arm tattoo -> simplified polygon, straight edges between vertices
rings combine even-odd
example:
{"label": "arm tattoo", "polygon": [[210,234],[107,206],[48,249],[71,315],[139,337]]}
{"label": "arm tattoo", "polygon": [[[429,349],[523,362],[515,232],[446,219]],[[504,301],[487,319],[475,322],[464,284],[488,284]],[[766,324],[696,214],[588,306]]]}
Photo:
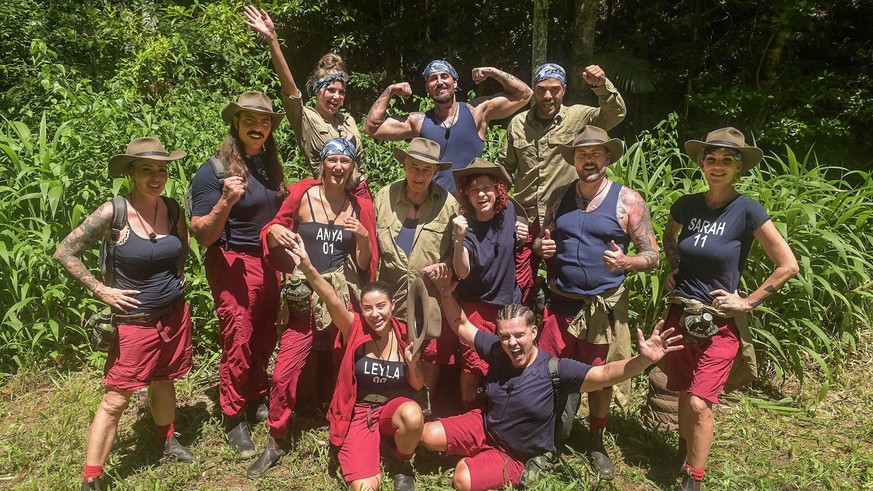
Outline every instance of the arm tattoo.
{"label": "arm tattoo", "polygon": [[[617,217],[620,223],[626,215],[630,229],[628,233],[636,249],[636,257],[642,258],[644,262],[640,269],[645,270],[655,267],[658,263],[658,253],[655,246],[656,240],[648,207],[639,195],[624,187],[617,205]],[[635,216],[639,217],[636,223],[630,224],[631,218]]]}
{"label": "arm tattoo", "polygon": [[94,291],[102,285],[86,267],[78,256],[85,250],[96,242],[107,237],[110,227],[110,220],[103,218],[104,209],[111,208],[111,203],[104,203],[79,226],[63,239],[55,253],[54,257],[73,277],[77,279],[87,288]]}
{"label": "arm tattoo", "polygon": [[751,307],[756,307],[764,302],[764,299],[769,296],[776,292],[777,288],[772,285],[768,285],[763,288],[763,290],[768,293],[762,298],[754,302],[750,302]]}
{"label": "arm tattoo", "polygon": [[527,86],[521,82],[518,78],[511,74],[497,69],[498,75],[501,79],[501,84],[506,92],[513,97],[518,98],[524,98],[526,94],[526,90]]}
{"label": "arm tattoo", "polygon": [[377,99],[371,107],[371,108],[367,115],[366,120],[377,127],[384,123],[387,118],[387,108],[388,102],[391,98],[390,89],[386,88],[383,92]]}
{"label": "arm tattoo", "polygon": [[665,237],[663,242],[664,244],[664,250],[671,270],[677,269],[679,266],[679,262],[678,245],[677,241],[673,239],[669,239]]}

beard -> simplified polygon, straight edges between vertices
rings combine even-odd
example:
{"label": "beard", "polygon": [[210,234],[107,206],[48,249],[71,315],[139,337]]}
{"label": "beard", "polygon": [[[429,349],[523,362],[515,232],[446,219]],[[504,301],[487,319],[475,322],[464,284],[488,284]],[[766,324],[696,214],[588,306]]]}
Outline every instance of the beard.
{"label": "beard", "polygon": [[437,97],[431,96],[431,99],[437,104],[444,104],[455,101],[454,100],[454,93],[450,92],[447,96]]}

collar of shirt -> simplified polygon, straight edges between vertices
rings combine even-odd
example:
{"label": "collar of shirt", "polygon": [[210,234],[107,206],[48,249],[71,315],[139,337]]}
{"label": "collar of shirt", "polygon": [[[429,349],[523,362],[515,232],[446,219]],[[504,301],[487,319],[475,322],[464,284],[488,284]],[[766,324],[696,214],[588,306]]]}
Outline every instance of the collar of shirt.
{"label": "collar of shirt", "polygon": [[564,118],[568,106],[563,104],[562,104],[558,112],[552,120],[552,124],[546,126],[542,124],[536,115],[536,107],[532,108],[529,110],[526,118],[526,122],[528,125],[532,124],[536,124],[544,128],[560,125]]}
{"label": "collar of shirt", "polygon": [[[394,201],[394,205],[404,203],[411,207],[415,205],[409,197],[408,197],[406,192],[407,188],[407,183],[404,178],[400,187],[400,191]],[[420,206],[421,207],[429,201],[432,202],[436,200],[439,196],[439,188],[437,184],[433,182],[431,182],[427,196]]]}

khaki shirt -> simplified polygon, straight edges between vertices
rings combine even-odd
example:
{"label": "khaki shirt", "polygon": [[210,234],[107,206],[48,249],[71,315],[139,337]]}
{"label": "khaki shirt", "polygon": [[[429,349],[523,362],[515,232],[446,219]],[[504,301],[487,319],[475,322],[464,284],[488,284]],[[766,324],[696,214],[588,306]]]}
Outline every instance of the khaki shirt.
{"label": "khaki shirt", "polygon": [[[408,288],[412,280],[420,276],[423,268],[447,259],[451,248],[452,229],[451,220],[458,212],[458,203],[445,189],[435,183],[431,184],[430,193],[419,209],[420,219],[415,231],[410,257],[395,243],[402,225],[412,209],[412,203],[406,195],[406,180],[401,180],[382,188],[375,197],[376,224],[380,261],[380,280],[385,281],[394,291],[394,316],[406,322],[406,301]],[[429,292],[435,299],[440,298],[432,282],[425,280]]]}
{"label": "khaki shirt", "polygon": [[353,117],[345,113],[337,112],[337,119],[341,121],[339,128],[334,128],[331,122],[323,118],[316,109],[303,104],[302,96],[298,90],[298,96],[289,96],[282,94],[283,106],[299,147],[306,163],[312,171],[314,177],[318,177],[322,167],[320,153],[326,142],[335,138],[343,138],[354,141],[359,159],[363,150],[362,139]]}
{"label": "khaki shirt", "polygon": [[563,160],[558,145],[570,143],[583,125],[591,124],[609,130],[624,120],[626,113],[625,103],[613,84],[607,79],[603,86],[591,88],[599,99],[600,108],[583,105],[562,106],[551,124],[544,126],[535,118],[536,108],[518,114],[510,122],[504,147],[500,153],[499,160],[510,174],[515,173],[515,198],[524,208],[531,221],[538,218],[541,225],[544,220],[547,199],[555,189],[576,179],[577,175],[574,167]]}

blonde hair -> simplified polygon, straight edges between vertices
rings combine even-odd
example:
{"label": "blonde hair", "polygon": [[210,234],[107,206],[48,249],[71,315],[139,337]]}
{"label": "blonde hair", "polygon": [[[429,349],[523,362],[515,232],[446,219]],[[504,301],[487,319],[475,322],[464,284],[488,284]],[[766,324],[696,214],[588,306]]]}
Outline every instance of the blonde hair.
{"label": "blonde hair", "polygon": [[310,91],[312,91],[313,84],[320,79],[336,75],[342,73],[344,83],[348,84],[348,76],[346,73],[346,66],[341,56],[332,52],[328,52],[320,58],[313,71],[307,80],[306,84]]}

